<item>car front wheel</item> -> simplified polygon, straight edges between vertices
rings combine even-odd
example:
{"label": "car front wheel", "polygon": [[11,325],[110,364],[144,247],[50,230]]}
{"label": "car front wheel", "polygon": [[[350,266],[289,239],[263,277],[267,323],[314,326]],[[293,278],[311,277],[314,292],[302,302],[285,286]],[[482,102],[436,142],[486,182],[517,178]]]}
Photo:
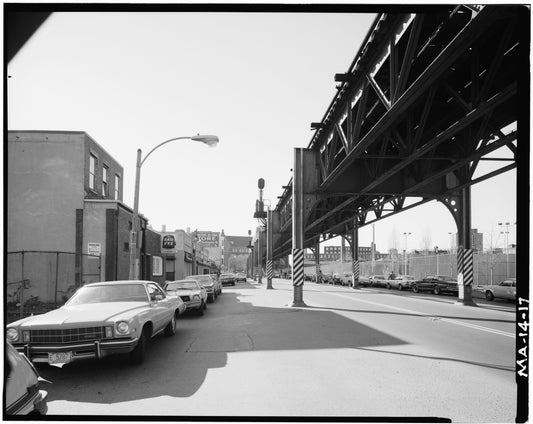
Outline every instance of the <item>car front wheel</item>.
{"label": "car front wheel", "polygon": [[433,293],[436,295],[440,295],[441,291],[439,286],[434,286]]}
{"label": "car front wheel", "polygon": [[142,364],[144,360],[145,356],[146,348],[146,344],[148,335],[147,330],[143,328],[142,332],[137,344],[134,349],[130,354],[130,362],[134,364]]}
{"label": "car front wheel", "polygon": [[418,293],[419,291],[419,289],[417,285],[415,283],[412,287],[412,291],[415,293]]}
{"label": "car front wheel", "polygon": [[398,290],[401,291],[403,290],[403,287],[400,283],[398,286]]}
{"label": "car front wheel", "polygon": [[485,296],[488,301],[492,301],[494,298],[494,296],[492,292],[488,291],[487,291],[485,295]]}
{"label": "car front wheel", "polygon": [[172,336],[175,334],[176,330],[176,314],[173,314],[171,321],[168,324],[165,328],[164,332],[165,336]]}

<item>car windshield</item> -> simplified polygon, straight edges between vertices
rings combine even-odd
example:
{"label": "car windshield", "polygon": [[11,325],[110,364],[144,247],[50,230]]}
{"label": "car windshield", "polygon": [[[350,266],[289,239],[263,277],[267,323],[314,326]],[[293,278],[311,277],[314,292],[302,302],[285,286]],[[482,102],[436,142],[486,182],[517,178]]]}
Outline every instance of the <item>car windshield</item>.
{"label": "car windshield", "polygon": [[176,282],[171,282],[167,284],[166,289],[168,291],[183,290],[183,289],[187,290],[191,290],[198,289],[198,284],[194,281],[174,281]]}
{"label": "car windshield", "polygon": [[190,276],[186,278],[194,279],[200,283],[210,283],[212,282],[212,278],[208,276]]}
{"label": "car windshield", "polygon": [[146,290],[143,284],[112,284],[107,285],[86,286],[79,289],[71,298],[67,303],[70,306],[75,305],[106,302],[148,302],[149,300]]}

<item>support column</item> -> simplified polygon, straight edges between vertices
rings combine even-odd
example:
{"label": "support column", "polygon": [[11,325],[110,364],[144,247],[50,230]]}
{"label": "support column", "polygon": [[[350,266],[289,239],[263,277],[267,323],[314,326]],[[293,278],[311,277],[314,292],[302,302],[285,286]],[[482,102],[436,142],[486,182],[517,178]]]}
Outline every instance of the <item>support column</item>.
{"label": "support column", "polygon": [[322,281],[322,275],[320,265],[320,244],[318,240],[317,241],[315,245],[315,257],[316,277],[316,283],[321,285]]}
{"label": "support column", "polygon": [[267,282],[267,289],[273,289],[272,284],[273,273],[272,260],[272,241],[273,243],[272,234],[272,212],[269,207],[267,214],[267,258],[266,262]]}
{"label": "support column", "polygon": [[259,271],[258,278],[258,283],[262,285],[262,274],[263,270],[262,263],[262,230],[261,225],[258,229],[258,273]]}
{"label": "support column", "polygon": [[352,241],[352,251],[353,273],[353,288],[358,290],[359,286],[359,281],[360,271],[359,267],[358,240],[358,224],[357,219],[354,219],[354,223]]}
{"label": "support column", "polygon": [[307,306],[303,300],[304,270],[304,216],[303,163],[304,148],[294,148],[294,155],[293,179],[292,190],[292,244],[293,266],[292,276],[293,286],[293,301],[291,306],[295,307]]}
{"label": "support column", "polygon": [[458,237],[458,242],[459,246],[457,250],[458,287],[459,291],[457,304],[472,306],[476,306],[472,296],[473,272],[473,254],[471,238],[471,189],[469,185],[461,190],[460,214]]}

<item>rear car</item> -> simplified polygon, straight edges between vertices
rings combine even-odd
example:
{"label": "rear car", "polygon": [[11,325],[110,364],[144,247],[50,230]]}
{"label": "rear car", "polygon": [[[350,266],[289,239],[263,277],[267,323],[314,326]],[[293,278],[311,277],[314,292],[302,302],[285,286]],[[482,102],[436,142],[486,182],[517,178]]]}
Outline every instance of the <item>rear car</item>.
{"label": "rear car", "polygon": [[239,273],[235,274],[235,281],[238,282],[246,282],[247,280],[246,275],[243,273]]}
{"label": "rear car", "polygon": [[19,353],[10,343],[5,343],[5,367],[4,372],[6,377],[5,382],[5,411],[6,415],[28,415],[32,416],[45,415],[48,409],[47,404],[47,392],[41,389],[40,382],[46,381],[39,377],[38,373],[33,365],[23,353]]}
{"label": "rear car", "polygon": [[201,317],[207,308],[207,292],[195,279],[185,279],[183,280],[179,280],[167,282],[165,285],[165,290],[172,295],[179,296],[186,306],[186,311],[196,311]]}
{"label": "rear car", "polygon": [[510,278],[503,281],[497,285],[479,285],[474,288],[474,292],[475,291],[483,294],[488,301],[492,301],[496,298],[509,300],[516,301],[516,278]]}
{"label": "rear car", "polygon": [[205,289],[207,293],[208,301],[210,302],[214,302],[218,295],[218,290],[217,286],[218,286],[217,282],[208,274],[203,274],[201,275],[195,275],[187,276],[186,279],[189,280],[191,279],[197,281],[199,285]]}
{"label": "rear car", "polygon": [[235,286],[236,282],[235,278],[235,274],[231,273],[224,273],[220,275],[220,281],[223,287],[225,285],[230,285]]}

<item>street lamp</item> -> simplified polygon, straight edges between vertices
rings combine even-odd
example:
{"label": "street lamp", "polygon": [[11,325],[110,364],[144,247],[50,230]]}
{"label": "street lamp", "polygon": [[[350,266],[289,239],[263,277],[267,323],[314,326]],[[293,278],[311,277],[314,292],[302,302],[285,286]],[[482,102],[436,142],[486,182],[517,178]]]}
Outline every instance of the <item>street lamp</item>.
{"label": "street lamp", "polygon": [[506,231],[505,232],[501,231],[500,234],[505,234],[506,257],[506,278],[510,277],[509,276],[509,248],[508,244],[509,226],[512,225],[508,222],[504,222],[506,223],[498,223],[498,226],[505,227]]}
{"label": "street lamp", "polygon": [[254,263],[253,265],[254,259],[253,255],[254,245],[252,244],[251,231],[252,230],[248,230],[248,235],[250,236],[250,240],[248,245],[247,246],[247,247],[250,251],[250,256],[249,254],[251,269],[251,277],[255,282],[254,269]]}
{"label": "street lamp", "polygon": [[218,137],[214,135],[199,135],[193,136],[177,137],[165,141],[156,146],[141,160],[142,153],[141,148],[137,150],[136,174],[135,179],[134,207],[133,214],[132,227],[130,235],[130,255],[129,280],[138,279],[138,268],[136,265],[139,258],[139,253],[137,245],[138,231],[138,209],[139,197],[140,175],[140,171],[143,164],[150,155],[158,148],[170,142],[180,140],[191,140],[203,143],[211,147],[215,147],[219,141]]}
{"label": "street lamp", "polygon": [[407,239],[408,235],[411,235],[411,232],[404,232],[403,234],[405,237],[405,241],[404,260],[404,275],[407,275]]}

